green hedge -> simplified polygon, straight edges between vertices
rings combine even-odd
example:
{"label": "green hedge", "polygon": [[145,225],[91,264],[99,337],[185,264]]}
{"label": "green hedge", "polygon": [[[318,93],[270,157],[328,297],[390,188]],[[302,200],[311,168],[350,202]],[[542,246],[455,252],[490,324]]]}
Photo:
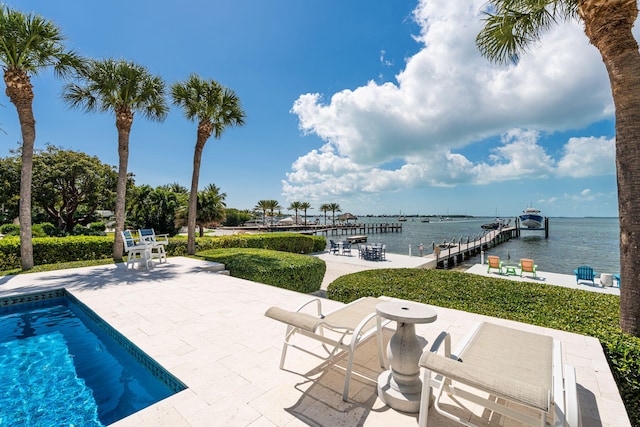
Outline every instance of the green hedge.
{"label": "green hedge", "polygon": [[223,263],[232,276],[256,282],[263,283],[303,293],[311,293],[319,290],[326,270],[326,265],[324,261],[315,257],[264,249],[247,248],[245,249],[214,249],[197,253],[197,255],[209,261]]}
{"label": "green hedge", "polygon": [[[73,261],[89,260],[111,258],[113,247],[113,238],[102,236],[71,236],[67,237],[32,238],[34,265],[39,265]],[[20,242],[19,237],[6,237],[0,240],[0,271],[3,271],[20,268]]]}
{"label": "green hedge", "polygon": [[[113,236],[72,236],[55,238],[33,238],[34,265],[78,261],[96,259],[111,258],[113,249]],[[261,248],[296,253],[309,253],[324,250],[326,243],[325,238],[320,236],[311,236],[294,233],[268,233],[270,234],[240,235],[196,238],[196,251],[200,251],[221,248]],[[0,271],[5,271],[20,268],[20,247],[19,236],[8,236],[0,240]],[[170,238],[166,249],[168,256],[182,256],[187,254],[187,237]]]}
{"label": "green hedge", "polygon": [[329,285],[327,292],[329,298],[347,303],[364,296],[379,296],[383,295],[421,302],[443,307],[523,322],[531,324],[595,337],[600,340],[632,423],[635,427],[640,427],[640,339],[623,333],[619,327],[619,308],[620,300],[618,296],[528,282],[517,282],[452,271],[412,269],[385,269],[360,272],[340,277]]}

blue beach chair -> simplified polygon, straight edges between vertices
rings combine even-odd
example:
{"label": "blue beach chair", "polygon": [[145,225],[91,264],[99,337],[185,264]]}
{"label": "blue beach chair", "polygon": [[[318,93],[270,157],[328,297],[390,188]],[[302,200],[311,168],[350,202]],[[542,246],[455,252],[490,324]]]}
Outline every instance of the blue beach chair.
{"label": "blue beach chair", "polygon": [[579,284],[581,280],[586,281],[590,281],[595,286],[595,282],[594,280],[597,273],[593,271],[592,267],[588,266],[581,266],[577,269],[573,271],[576,276],[576,283]]}

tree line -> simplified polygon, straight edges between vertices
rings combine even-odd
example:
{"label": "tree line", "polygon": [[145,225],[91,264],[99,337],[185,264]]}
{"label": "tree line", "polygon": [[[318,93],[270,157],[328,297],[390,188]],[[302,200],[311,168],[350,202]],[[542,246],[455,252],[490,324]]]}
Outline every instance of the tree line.
{"label": "tree line", "polygon": [[[262,220],[263,224],[267,224],[267,216],[271,217],[271,225],[273,225],[273,220],[276,215],[277,210],[279,215],[282,207],[277,200],[260,200],[254,208],[255,211],[262,212]],[[295,221],[298,221],[298,212],[301,211],[304,213],[304,225],[308,225],[306,219],[308,210],[312,209],[310,202],[292,201],[287,209],[290,211],[294,211],[295,215]],[[341,212],[340,204],[334,203],[324,203],[318,209],[324,213],[324,224],[327,224],[327,213],[332,211],[332,221],[335,225],[335,212]]]}
{"label": "tree line", "polygon": [[[50,223],[53,227],[48,235],[84,234],[80,231],[93,222],[105,220],[105,211],[112,211],[115,204],[118,173],[115,166],[104,164],[99,158],[80,152],[48,145],[44,150],[34,150],[32,177],[32,220],[34,224]],[[187,225],[189,190],[176,182],[154,188],[148,185],[136,186],[133,174],[128,174],[125,207],[125,226],[132,229],[153,228],[159,233],[174,235],[178,233],[180,228]],[[196,222],[202,236],[204,228],[219,225],[239,225],[253,217],[251,212],[226,208],[226,195],[214,184],[209,184],[197,193]],[[10,156],[0,159],[0,224],[11,223],[19,214],[20,168],[21,156],[16,150]]]}

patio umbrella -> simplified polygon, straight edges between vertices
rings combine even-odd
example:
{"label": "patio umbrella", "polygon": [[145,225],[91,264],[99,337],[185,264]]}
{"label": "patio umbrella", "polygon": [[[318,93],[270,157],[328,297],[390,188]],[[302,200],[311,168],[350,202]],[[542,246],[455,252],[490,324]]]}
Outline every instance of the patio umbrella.
{"label": "patio umbrella", "polygon": [[347,222],[352,219],[355,220],[359,219],[354,215],[350,213],[345,213],[341,215],[337,218],[337,219],[341,221],[347,221]]}

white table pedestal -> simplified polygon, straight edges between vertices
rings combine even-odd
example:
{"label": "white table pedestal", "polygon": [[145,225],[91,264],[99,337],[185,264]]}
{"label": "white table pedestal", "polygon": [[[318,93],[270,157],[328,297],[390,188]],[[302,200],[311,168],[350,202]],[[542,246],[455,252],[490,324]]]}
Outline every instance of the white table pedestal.
{"label": "white table pedestal", "polygon": [[422,353],[422,349],[415,332],[415,323],[430,323],[436,320],[437,316],[435,310],[423,304],[399,300],[382,303],[375,308],[380,316],[397,322],[397,328],[388,345],[387,354],[391,368],[378,375],[378,395],[384,403],[396,410],[409,413],[418,413],[419,409],[422,384],[420,377],[419,359]]}

